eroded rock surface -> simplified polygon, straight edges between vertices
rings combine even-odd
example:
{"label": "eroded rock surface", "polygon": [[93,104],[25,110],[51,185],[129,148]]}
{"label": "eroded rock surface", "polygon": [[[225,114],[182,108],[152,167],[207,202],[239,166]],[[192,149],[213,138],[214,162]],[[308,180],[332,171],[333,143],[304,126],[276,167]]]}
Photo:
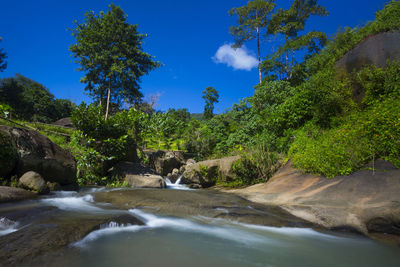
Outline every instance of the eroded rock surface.
{"label": "eroded rock surface", "polygon": [[290,162],[282,168],[266,183],[254,185],[247,188],[227,191],[242,196],[252,201],[269,205],[276,205],[282,207],[294,215],[332,229],[346,229],[360,232],[367,235],[382,234],[390,234],[400,237],[400,170],[387,161],[379,160],[374,164],[375,171],[372,170],[372,166],[366,166],[366,170],[361,170],[349,175],[330,179],[313,175],[304,174],[293,168]]}
{"label": "eroded rock surface", "polygon": [[35,194],[29,191],[19,188],[3,186],[0,186],[0,203],[16,201],[34,198],[37,196]]}

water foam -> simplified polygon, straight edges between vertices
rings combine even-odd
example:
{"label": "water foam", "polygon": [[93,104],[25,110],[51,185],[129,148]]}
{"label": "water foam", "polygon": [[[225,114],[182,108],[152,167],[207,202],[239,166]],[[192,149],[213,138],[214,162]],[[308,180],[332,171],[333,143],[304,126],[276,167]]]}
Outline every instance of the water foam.
{"label": "water foam", "polygon": [[194,190],[190,188],[189,188],[185,185],[184,184],[180,184],[182,178],[182,174],[175,182],[176,183],[172,183],[169,178],[165,178],[166,184],[168,189],[169,188],[179,190]]}
{"label": "water foam", "polygon": [[40,200],[42,201],[42,202],[56,207],[63,210],[84,211],[94,212],[98,211],[102,211],[102,209],[93,205],[94,200],[92,195],[85,195],[80,197],[76,196],[56,198],[49,198]]}
{"label": "water foam", "polygon": [[15,222],[5,217],[1,217],[3,218],[0,218],[0,236],[6,235],[19,230],[17,228],[18,226],[18,222]]}
{"label": "water foam", "polygon": [[[154,228],[171,228],[175,230],[199,233],[233,241],[246,244],[263,243],[271,243],[272,240],[265,237],[242,231],[232,227],[221,227],[217,226],[205,225],[197,223],[184,219],[173,218],[165,217],[161,217],[151,214],[142,211],[137,209],[132,209],[128,211],[132,213],[144,221],[147,227]],[[275,243],[277,241],[272,241]]]}
{"label": "water foam", "polygon": [[81,248],[85,248],[87,244],[88,243],[96,240],[103,236],[110,235],[122,232],[135,232],[143,228],[143,226],[127,224],[119,224],[115,222],[110,222],[110,223],[102,225],[101,225],[99,230],[96,230],[90,233],[84,238],[83,239],[72,244],[72,246]]}

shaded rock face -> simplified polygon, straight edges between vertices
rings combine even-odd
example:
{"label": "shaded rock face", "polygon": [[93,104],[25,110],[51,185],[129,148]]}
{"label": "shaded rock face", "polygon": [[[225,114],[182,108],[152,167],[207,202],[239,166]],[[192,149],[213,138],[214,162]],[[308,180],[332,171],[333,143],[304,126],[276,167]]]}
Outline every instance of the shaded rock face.
{"label": "shaded rock face", "polygon": [[177,168],[178,170],[183,164],[184,166],[185,162],[184,157],[182,153],[178,151],[167,151],[169,152],[161,151],[158,151],[147,154],[147,156],[149,163],[150,168],[153,168],[155,171],[163,176],[166,176],[173,171],[173,169]]}
{"label": "shaded rock face", "polygon": [[330,179],[317,176],[304,174],[292,167],[290,162],[282,168],[266,183],[255,185],[244,189],[232,190],[231,192],[238,194],[254,202],[277,205],[285,209],[294,215],[332,229],[348,229],[370,235],[378,233],[392,234],[400,237],[400,170],[388,162],[379,159],[375,164],[375,173],[371,170],[361,170],[346,176],[340,176]]}
{"label": "shaded rock face", "polygon": [[140,163],[126,162],[121,162],[116,164],[113,168],[109,170],[109,175],[114,178],[121,179],[128,183],[131,187],[144,188],[166,188],[166,184],[164,179],[159,175],[149,168]]}
{"label": "shaded rock face", "polygon": [[184,184],[198,184],[204,187],[209,187],[215,184],[217,178],[223,181],[232,180],[236,178],[234,173],[232,171],[232,163],[239,159],[239,156],[232,156],[234,157],[229,157],[218,159],[203,161],[196,163],[192,163],[187,165],[185,170],[182,176],[181,183]]}
{"label": "shaded rock face", "polygon": [[17,150],[10,140],[11,140],[11,135],[9,132],[5,131],[0,131],[0,178],[8,178],[11,174],[15,168],[17,164],[18,158]]}
{"label": "shaded rock face", "polygon": [[59,183],[61,185],[66,185],[76,183],[76,163],[73,156],[68,152],[64,150],[52,142],[46,137],[34,131],[30,130],[5,126],[0,126],[0,131],[8,134],[10,141],[17,150],[18,158],[17,164],[15,169],[15,173],[20,176],[29,171],[34,171],[38,173],[47,181]]}
{"label": "shaded rock face", "polygon": [[37,196],[35,194],[29,191],[19,188],[12,187],[0,186],[0,203],[16,201],[34,198]]}
{"label": "shaded rock face", "polygon": [[367,65],[374,65],[378,67],[386,67],[387,60],[396,61],[400,61],[400,31],[391,31],[389,32],[385,32],[374,35],[367,38],[363,41],[359,43],[356,47],[347,53],[336,63],[336,67],[345,69],[349,73],[355,70],[359,70],[363,67]]}
{"label": "shaded rock face", "polygon": [[44,179],[38,173],[31,171],[30,171],[26,173],[19,179],[20,184],[25,188],[36,192],[40,194],[44,194],[49,193],[50,190]]}

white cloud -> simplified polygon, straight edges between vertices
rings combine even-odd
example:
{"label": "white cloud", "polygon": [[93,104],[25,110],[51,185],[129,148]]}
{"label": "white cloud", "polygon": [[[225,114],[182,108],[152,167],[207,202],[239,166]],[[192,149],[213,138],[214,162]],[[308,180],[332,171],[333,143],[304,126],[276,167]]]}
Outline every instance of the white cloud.
{"label": "white cloud", "polygon": [[258,66],[258,62],[257,58],[250,54],[250,50],[249,52],[244,45],[240,48],[234,49],[231,44],[225,44],[218,48],[217,52],[212,59],[213,59],[215,63],[222,63],[234,68],[236,70],[245,70],[249,71],[254,68]]}

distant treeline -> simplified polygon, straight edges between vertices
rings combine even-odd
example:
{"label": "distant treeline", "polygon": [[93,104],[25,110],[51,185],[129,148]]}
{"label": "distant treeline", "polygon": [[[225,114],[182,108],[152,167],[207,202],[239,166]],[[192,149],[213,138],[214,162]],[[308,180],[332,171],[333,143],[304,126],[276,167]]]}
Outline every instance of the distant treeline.
{"label": "distant treeline", "polygon": [[13,77],[0,79],[0,103],[9,105],[11,108],[11,117],[23,120],[43,122],[53,122],[61,118],[69,117],[76,106],[74,103],[66,99],[55,99],[53,94],[51,94],[47,88],[41,84],[22,75],[17,74]]}

